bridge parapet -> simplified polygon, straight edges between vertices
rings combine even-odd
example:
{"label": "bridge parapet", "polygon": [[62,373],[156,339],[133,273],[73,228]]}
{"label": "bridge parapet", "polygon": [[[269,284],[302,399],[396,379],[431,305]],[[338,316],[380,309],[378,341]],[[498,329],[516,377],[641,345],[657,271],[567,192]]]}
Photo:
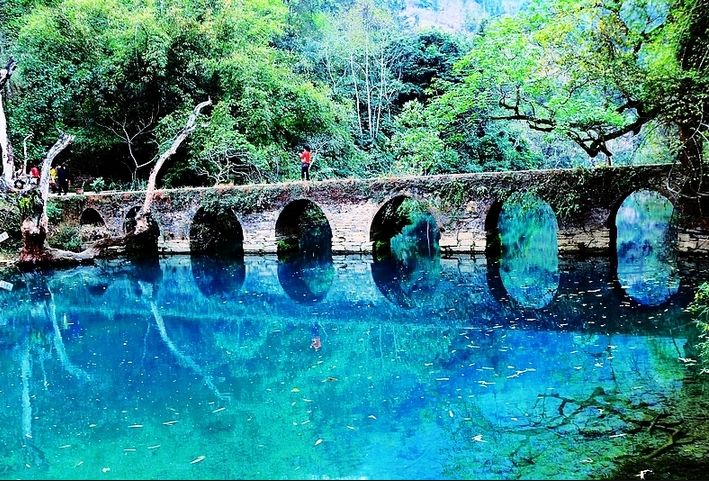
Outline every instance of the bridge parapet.
{"label": "bridge parapet", "polygon": [[[164,189],[157,192],[152,213],[160,228],[159,246],[163,252],[189,252],[190,228],[199,208],[209,209],[217,205],[232,209],[243,229],[243,246],[246,253],[276,253],[276,222],[286,206],[299,199],[308,199],[320,208],[331,226],[333,253],[367,253],[372,251],[372,222],[378,211],[391,199],[404,196],[425,202],[441,230],[440,246],[443,252],[469,253],[485,251],[488,218],[495,206],[499,207],[514,192],[530,192],[549,203],[557,216],[559,249],[563,252],[604,252],[612,245],[615,214],[622,201],[632,192],[643,189],[654,190],[668,198],[681,214],[687,210],[677,197],[667,189],[667,178],[671,171],[669,164],[653,166],[547,170],[367,179],[349,179],[207,188]],[[125,220],[132,209],[142,204],[145,192],[105,192],[52,198],[63,206],[64,221],[78,224],[83,211],[90,208],[99,212],[112,236],[122,234]],[[705,219],[687,215],[679,215],[679,250],[709,252],[709,232]]]}

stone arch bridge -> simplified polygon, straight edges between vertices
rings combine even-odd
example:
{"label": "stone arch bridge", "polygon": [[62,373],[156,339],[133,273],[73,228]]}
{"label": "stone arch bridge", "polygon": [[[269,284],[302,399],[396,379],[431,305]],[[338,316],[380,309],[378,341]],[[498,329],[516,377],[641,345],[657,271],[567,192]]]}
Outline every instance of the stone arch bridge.
{"label": "stone arch bridge", "polygon": [[[160,230],[158,246],[162,253],[190,253],[190,234],[193,221],[218,206],[225,207],[234,214],[245,253],[273,253],[277,251],[280,227],[294,219],[306,204],[315,204],[327,218],[332,234],[332,253],[370,253],[377,236],[387,227],[377,224],[377,215],[387,203],[409,197],[423,201],[435,219],[441,234],[440,245],[442,253],[472,253],[485,251],[491,218],[509,196],[516,192],[531,192],[549,204],[557,216],[559,250],[563,252],[605,252],[614,245],[615,213],[624,199],[634,191],[645,189],[656,191],[672,201],[678,216],[679,250],[686,252],[709,252],[709,231],[706,220],[685,213],[689,211],[667,187],[671,168],[667,165],[549,170],[368,179],[350,179],[204,188],[165,189],[157,191],[151,212]],[[51,197],[62,207],[63,223],[103,225],[110,235],[121,235],[130,219],[142,204],[145,192],[103,192]]]}

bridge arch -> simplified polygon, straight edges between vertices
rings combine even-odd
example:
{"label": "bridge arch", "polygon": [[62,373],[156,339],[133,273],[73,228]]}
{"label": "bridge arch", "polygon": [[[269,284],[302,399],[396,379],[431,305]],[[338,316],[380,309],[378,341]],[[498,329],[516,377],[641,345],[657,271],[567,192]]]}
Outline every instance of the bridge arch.
{"label": "bridge arch", "polygon": [[[417,242],[416,249],[420,253],[432,254],[439,252],[439,243],[441,236],[441,224],[435,212],[427,202],[406,194],[398,194],[388,199],[380,205],[370,224],[369,235],[375,257],[391,255],[391,240],[402,234],[410,234],[413,238],[420,234],[422,242]],[[408,228],[408,233],[404,231]]]}
{"label": "bridge arch", "polygon": [[103,218],[99,212],[95,208],[88,207],[82,211],[79,221],[79,225],[105,226],[106,224]]}
{"label": "bridge arch", "polygon": [[485,223],[487,241],[486,252],[488,256],[488,282],[490,290],[499,293],[503,286],[508,298],[516,305],[523,308],[540,309],[549,304],[556,295],[559,286],[558,225],[557,217],[549,203],[532,193],[520,193],[504,201],[496,200],[489,208]]}
{"label": "bridge arch", "polygon": [[[618,234],[618,214],[624,204],[627,206],[628,199],[638,196],[647,197],[654,197],[655,201],[659,203],[664,204],[667,208],[671,207],[673,216],[676,211],[674,204],[665,193],[658,190],[647,188],[640,188],[642,189],[627,190],[620,195],[611,206],[609,215],[606,224],[609,230],[609,248],[613,254],[617,250]],[[673,217],[672,224],[675,224]],[[676,228],[674,231],[676,235]]]}
{"label": "bridge arch", "polygon": [[98,240],[110,236],[110,233],[105,221],[98,211],[90,207],[83,210],[80,216],[79,223],[79,231],[82,242],[86,242]]}
{"label": "bridge arch", "polygon": [[332,230],[330,221],[322,208],[310,199],[301,198],[293,201],[284,206],[277,217],[275,228],[276,250],[279,257],[287,257],[295,254],[302,257],[311,257],[318,258],[332,256]]}
{"label": "bridge arch", "polygon": [[217,211],[206,210],[204,207],[200,207],[192,218],[189,232],[190,252],[194,254],[212,254],[242,256],[244,252],[243,247],[244,235],[241,223],[232,209],[224,209]]}
{"label": "bridge arch", "polygon": [[642,306],[658,306],[669,300],[679,289],[679,278],[677,262],[678,235],[675,217],[675,208],[672,202],[660,192],[647,189],[639,189],[627,195],[613,208],[610,229],[612,267],[617,289],[633,301]]}
{"label": "bridge arch", "polygon": [[[126,250],[135,255],[140,257],[145,256],[151,256],[157,254],[158,248],[158,239],[160,236],[160,228],[157,222],[152,217],[149,226],[148,235],[145,240],[139,243],[131,242],[126,246]],[[142,206],[134,206],[127,211],[124,218],[123,225],[123,230],[124,234],[129,234],[135,231],[136,225],[136,218]]]}

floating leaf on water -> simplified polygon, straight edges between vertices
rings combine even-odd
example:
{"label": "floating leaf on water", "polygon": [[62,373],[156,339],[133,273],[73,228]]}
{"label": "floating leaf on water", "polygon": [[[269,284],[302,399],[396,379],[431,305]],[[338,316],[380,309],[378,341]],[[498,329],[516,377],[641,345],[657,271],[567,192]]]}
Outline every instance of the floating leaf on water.
{"label": "floating leaf on water", "polygon": [[202,455],[200,455],[198,456],[189,463],[192,464],[196,464],[205,460],[206,458],[206,456]]}
{"label": "floating leaf on water", "polygon": [[322,443],[324,441],[321,439],[317,439],[314,444],[316,446]]}

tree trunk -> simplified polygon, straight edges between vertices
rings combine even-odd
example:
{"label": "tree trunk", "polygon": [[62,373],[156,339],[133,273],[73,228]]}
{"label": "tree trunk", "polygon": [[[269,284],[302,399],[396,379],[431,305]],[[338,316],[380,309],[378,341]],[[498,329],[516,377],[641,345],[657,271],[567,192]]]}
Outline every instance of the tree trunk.
{"label": "tree trunk", "polygon": [[8,61],[6,67],[0,70],[0,151],[3,173],[3,179],[7,188],[11,188],[13,183],[14,171],[14,160],[7,130],[7,124],[3,104],[2,95],[2,91],[12,75],[16,67],[16,63],[12,57]]}
{"label": "tree trunk", "polygon": [[149,233],[151,220],[150,215],[150,209],[154,198],[158,173],[166,161],[174,154],[185,139],[193,132],[196,127],[196,120],[201,111],[206,107],[212,104],[211,99],[202,102],[196,106],[190,115],[185,125],[173,141],[171,146],[161,155],[153,166],[149,177],[145,199],[141,210],[136,217],[136,227],[134,233],[135,236],[140,236]]}
{"label": "tree trunk", "polygon": [[63,133],[48,153],[43,162],[41,176],[38,189],[33,189],[21,195],[20,201],[23,219],[21,229],[23,241],[23,248],[20,254],[19,263],[24,264],[34,264],[47,261],[45,245],[48,227],[48,219],[46,213],[46,207],[49,190],[49,173],[53,161],[59,153],[65,149],[73,140],[73,136]]}
{"label": "tree trunk", "polygon": [[10,152],[10,145],[7,130],[7,126],[3,103],[2,96],[0,93],[0,146],[3,174],[3,178],[5,185],[9,187],[13,185],[14,167],[14,160]]}
{"label": "tree trunk", "polygon": [[212,104],[210,99],[197,105],[188,119],[186,124],[173,141],[171,147],[161,155],[151,171],[145,200],[142,208],[136,217],[136,229],[122,237],[102,239],[94,243],[90,247],[79,253],[52,248],[46,245],[48,221],[46,214],[46,206],[49,190],[49,173],[53,159],[72,141],[74,137],[63,134],[47,155],[43,163],[39,187],[24,194],[26,207],[22,226],[23,248],[16,264],[20,267],[33,267],[39,265],[73,265],[93,262],[95,258],[103,254],[107,248],[117,246],[142,246],[152,231],[149,227],[154,224],[150,216],[150,210],[155,192],[157,177],[160,169],[186,138],[194,131],[197,117],[203,109]]}

